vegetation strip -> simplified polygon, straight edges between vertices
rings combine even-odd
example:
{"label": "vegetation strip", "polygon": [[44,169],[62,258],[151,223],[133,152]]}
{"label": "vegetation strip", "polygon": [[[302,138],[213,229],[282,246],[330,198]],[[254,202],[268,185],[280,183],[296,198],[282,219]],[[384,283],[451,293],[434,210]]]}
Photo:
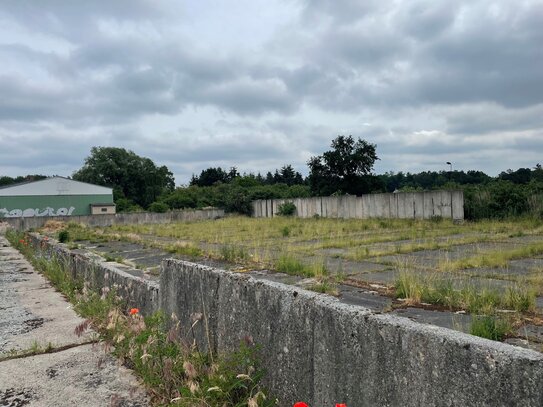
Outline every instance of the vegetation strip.
{"label": "vegetation strip", "polygon": [[[277,401],[269,396],[259,383],[265,373],[258,367],[256,355],[258,349],[248,337],[236,352],[217,355],[201,350],[188,339],[190,332],[182,332],[180,323],[174,315],[170,320],[160,312],[144,318],[136,308],[127,310],[122,299],[113,291],[105,289],[100,293],[92,291],[81,281],[72,280],[68,265],[57,258],[40,256],[40,251],[30,245],[28,239],[21,234],[9,232],[7,236],[11,244],[24,254],[37,270],[44,274],[74,305],[74,309],[87,319],[75,329],[77,334],[81,334],[91,327],[99,332],[105,349],[112,349],[115,355],[138,374],[152,395],[156,406],[209,406],[242,407],[275,406]],[[208,323],[203,315],[195,315],[191,326]]]}

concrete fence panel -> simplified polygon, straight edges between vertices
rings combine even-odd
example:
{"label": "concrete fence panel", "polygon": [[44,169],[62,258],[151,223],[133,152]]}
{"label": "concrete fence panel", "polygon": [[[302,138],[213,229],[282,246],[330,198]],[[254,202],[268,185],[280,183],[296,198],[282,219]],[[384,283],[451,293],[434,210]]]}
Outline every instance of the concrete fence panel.
{"label": "concrete fence panel", "polygon": [[424,219],[424,194],[418,193],[414,193],[413,195],[414,209],[414,218],[417,219]]}
{"label": "concrete fence panel", "polygon": [[454,220],[463,220],[464,218],[464,206],[463,204],[464,200],[463,191],[456,190],[458,191],[452,191],[452,216]]}
{"label": "concrete fence panel", "polygon": [[[369,194],[358,197],[349,195],[334,197],[319,197],[290,199],[296,206],[296,217],[308,218],[317,214],[322,217],[335,218],[357,218],[361,219],[378,218],[423,219],[429,219],[433,216],[438,216],[460,220],[464,220],[464,200],[463,191],[431,191],[427,192],[408,192],[388,194]],[[269,209],[272,206],[273,210],[254,211],[253,216],[258,217],[273,217],[277,211],[278,205],[286,200],[275,199],[266,201]],[[258,201],[252,204],[258,206]]]}
{"label": "concrete fence panel", "polygon": [[452,218],[452,201],[453,195],[448,191],[441,191],[441,216],[444,218]]}

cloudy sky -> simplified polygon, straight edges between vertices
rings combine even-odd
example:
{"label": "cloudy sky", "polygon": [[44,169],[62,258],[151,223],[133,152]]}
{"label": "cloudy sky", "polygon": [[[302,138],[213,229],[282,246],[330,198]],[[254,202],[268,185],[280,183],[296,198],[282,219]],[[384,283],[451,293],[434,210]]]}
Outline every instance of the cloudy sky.
{"label": "cloudy sky", "polygon": [[178,185],[187,183],[191,175],[211,166],[237,166],[240,171],[268,171],[289,163],[305,175],[307,159],[328,149],[331,140],[339,134],[351,134],[377,144],[376,172],[397,171],[447,170],[450,160],[456,169],[480,169],[492,175],[509,168],[532,167],[543,159],[543,1],[339,0],[187,0],[183,1],[135,0],[82,1],[60,0],[3,0],[0,5],[0,175],[55,174],[68,176],[82,165],[92,146],[122,146],[171,169]]}

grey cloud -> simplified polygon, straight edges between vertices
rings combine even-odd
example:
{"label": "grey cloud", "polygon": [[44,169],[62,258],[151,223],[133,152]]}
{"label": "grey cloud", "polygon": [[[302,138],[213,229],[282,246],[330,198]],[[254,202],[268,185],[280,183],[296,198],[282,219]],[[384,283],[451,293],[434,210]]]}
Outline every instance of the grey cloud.
{"label": "grey cloud", "polygon": [[[543,72],[540,68],[543,62],[542,31],[534,22],[534,15],[542,15],[540,4],[525,2],[521,5],[504,3],[492,4],[482,1],[462,5],[442,5],[420,1],[400,3],[395,9],[377,7],[371,10],[373,19],[345,19],[342,25],[330,24],[320,34],[322,47],[314,51],[314,62],[328,72],[338,72],[346,66],[351,68],[350,76],[339,74],[346,84],[329,90],[339,96],[330,103],[325,97],[322,105],[328,109],[336,105],[339,109],[367,104],[377,105],[420,105],[436,103],[446,104],[493,101],[505,106],[517,107],[540,103],[543,97]],[[329,12],[333,16],[341,12],[331,12],[329,2],[317,2],[323,15]],[[506,9],[498,17],[492,14],[492,5]],[[339,7],[334,3],[338,9],[347,10],[352,6]],[[365,17],[363,11],[355,15]]]}
{"label": "grey cloud", "polygon": [[[33,30],[44,34],[67,38],[71,41],[81,41],[88,37],[89,33],[95,31],[99,19],[111,19],[129,21],[139,21],[151,19],[165,18],[172,15],[167,12],[166,7],[160,7],[167,2],[157,2],[150,0],[123,0],[109,1],[105,0],[83,1],[44,0],[37,2],[30,0],[4,1],[0,13],[8,16],[23,26],[27,26]],[[168,1],[169,5],[175,4]]]}
{"label": "grey cloud", "polygon": [[492,132],[515,132],[543,128],[543,105],[536,105],[528,108],[520,109],[508,109],[495,105],[485,105],[476,105],[464,106],[453,110],[447,117],[447,129],[448,133],[466,135],[466,134],[477,135],[486,134]]}
{"label": "grey cloud", "polygon": [[[26,163],[54,160],[76,164],[73,157],[51,149],[45,140],[60,128],[57,144],[66,139],[66,147],[85,156],[92,143],[86,136],[92,132],[104,143],[132,147],[145,156],[147,150],[157,162],[169,162],[185,173],[192,162],[197,166],[218,163],[259,167],[258,163],[289,162],[304,167],[306,154],[321,154],[337,134],[353,134],[377,143],[382,160],[411,157],[413,167],[433,162],[433,156],[453,155],[466,161],[472,160],[473,149],[481,150],[482,162],[489,163],[489,153],[502,154],[504,146],[486,151],[486,136],[509,137],[518,154],[542,147],[537,141],[543,125],[543,28],[543,8],[540,1],[520,0],[516,2],[481,0],[458,2],[413,1],[301,0],[301,14],[284,25],[275,20],[276,36],[259,46],[248,46],[236,37],[224,48],[212,43],[214,36],[222,41],[221,21],[217,21],[217,32],[190,33],[182,3],[137,0],[78,2],[22,0],[4,3],[0,18],[16,21],[30,37],[0,46],[0,56],[5,63],[0,68],[0,139],[24,134],[32,140]],[[168,130],[139,126],[151,117],[180,120]],[[408,136],[423,129],[436,132],[432,143],[409,143]],[[70,46],[61,50],[40,51],[40,38],[48,37]],[[16,137],[2,146],[16,152],[22,151]],[[363,127],[361,118],[370,115],[372,126]],[[16,165],[5,151],[0,161]],[[181,135],[174,130],[181,126],[190,129]],[[44,123],[52,128],[38,129]]]}

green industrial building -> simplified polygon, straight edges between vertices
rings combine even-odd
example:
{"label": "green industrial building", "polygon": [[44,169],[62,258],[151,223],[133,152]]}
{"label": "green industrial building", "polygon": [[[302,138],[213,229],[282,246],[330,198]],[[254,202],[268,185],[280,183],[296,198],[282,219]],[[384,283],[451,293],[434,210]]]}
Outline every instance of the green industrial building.
{"label": "green industrial building", "polygon": [[115,205],[113,201],[113,192],[111,188],[89,184],[62,177],[51,177],[42,180],[0,187],[0,218],[4,217],[9,218],[43,216],[69,216],[99,214],[115,214]]}

